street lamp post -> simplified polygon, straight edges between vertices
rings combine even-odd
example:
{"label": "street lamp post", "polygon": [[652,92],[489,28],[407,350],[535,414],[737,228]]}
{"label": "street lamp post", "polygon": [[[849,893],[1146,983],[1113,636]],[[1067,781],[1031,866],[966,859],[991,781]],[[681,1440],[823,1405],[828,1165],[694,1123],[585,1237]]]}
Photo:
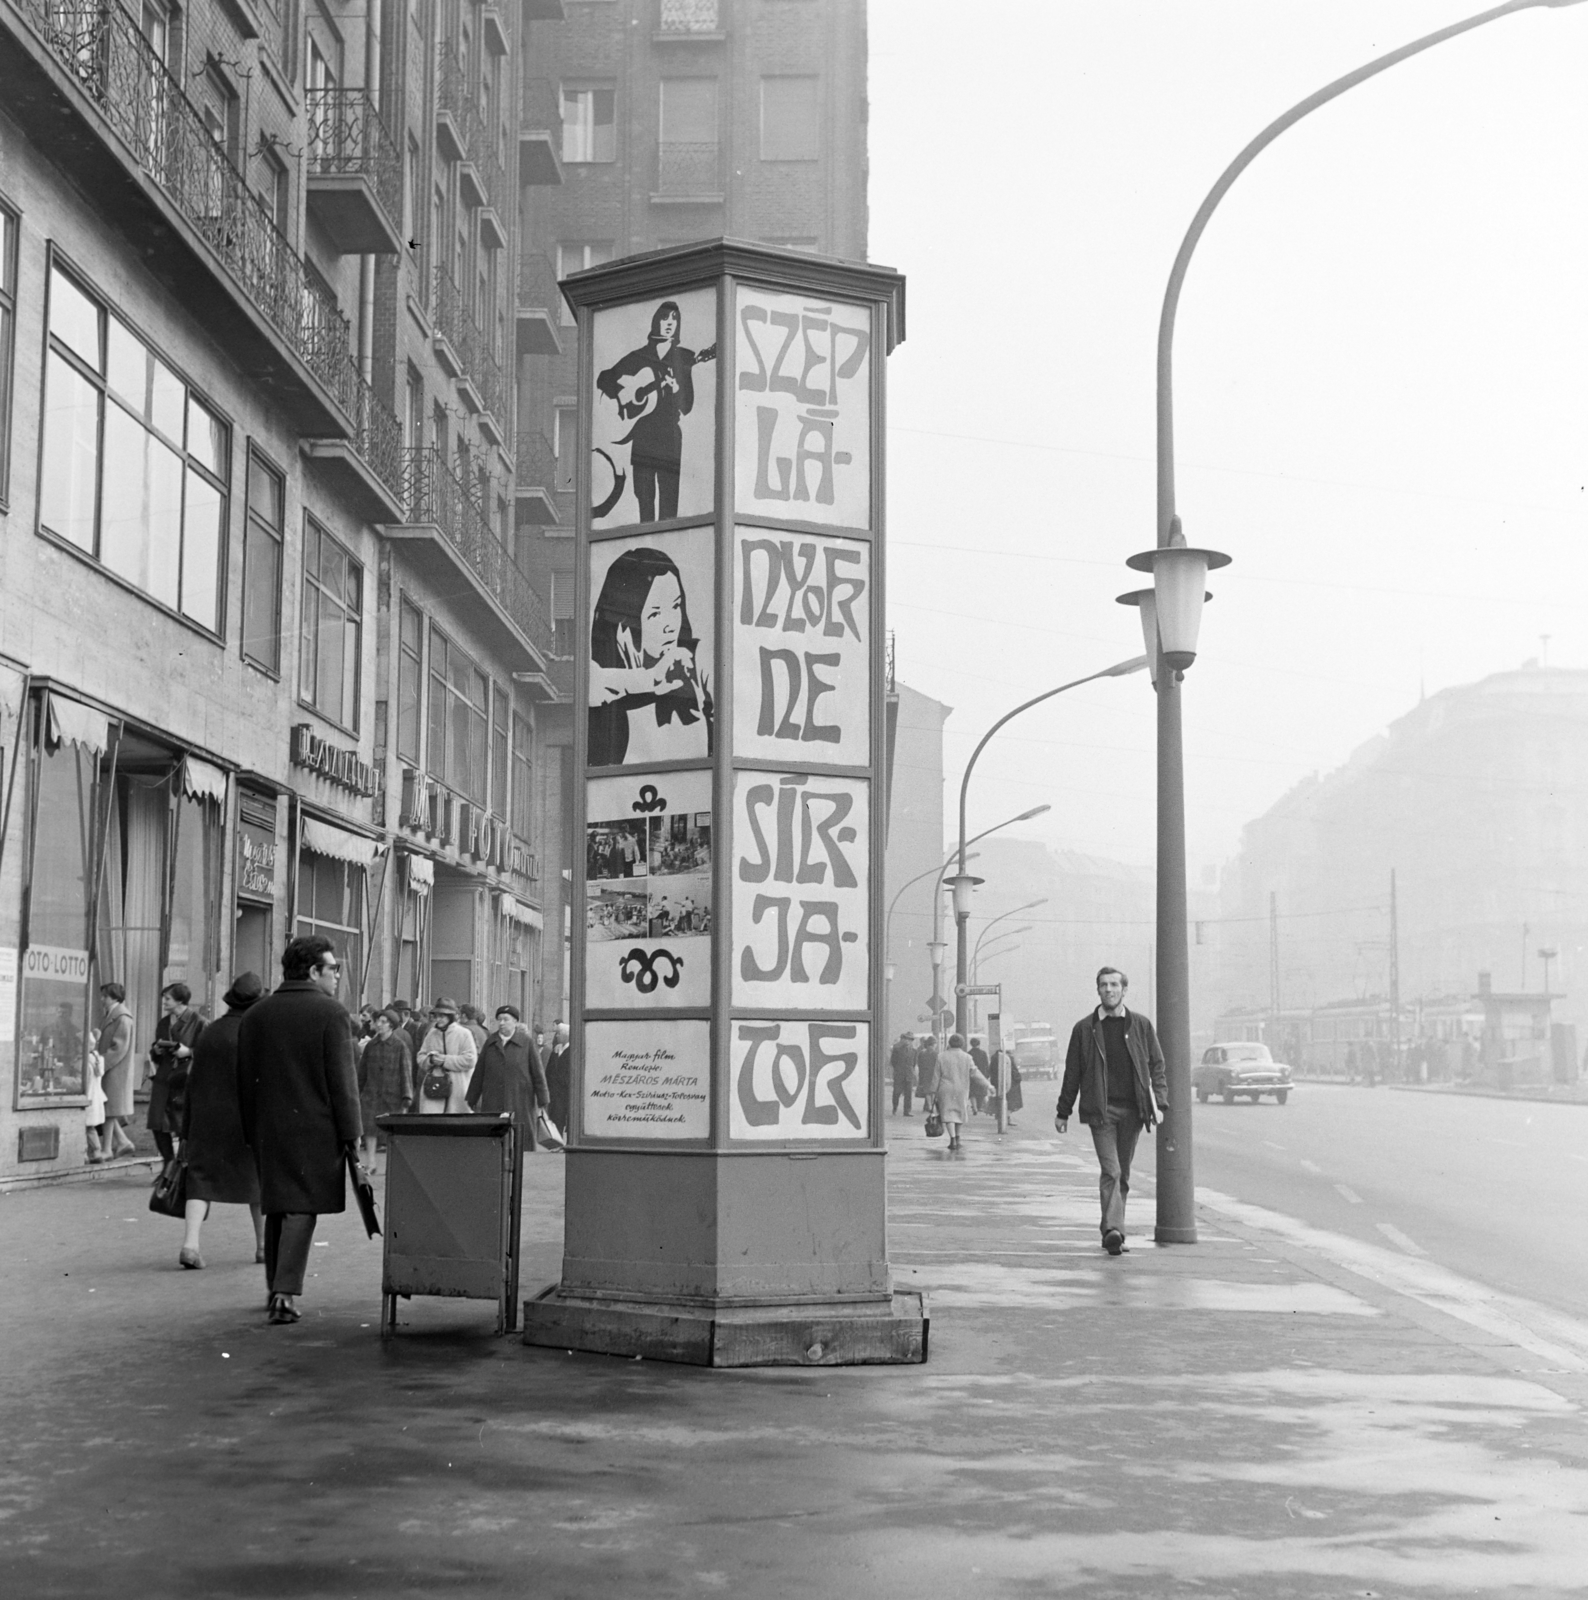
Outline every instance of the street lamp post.
{"label": "street lamp post", "polygon": [[1157,354],[1157,545],[1128,563],[1134,570],[1152,570],[1156,617],[1142,607],[1149,654],[1159,657],[1156,673],[1158,738],[1157,987],[1158,1026],[1168,1069],[1169,1111],[1158,1132],[1156,1240],[1161,1243],[1196,1242],[1190,1109],[1189,983],[1186,912],[1183,759],[1179,679],[1195,655],[1197,622],[1206,571],[1224,562],[1212,559],[1217,553],[1186,547],[1176,506],[1172,389],[1172,347],[1180,293],[1192,255],[1215,209],[1236,179],[1269,144],[1303,117],[1368,79],[1433,46],[1520,10],[1572,6],[1582,0],[1508,0],[1500,5],[1440,29],[1385,54],[1326,85],[1274,120],[1243,148],[1208,192],[1183,238],[1171,270],[1161,310]]}
{"label": "street lamp post", "polygon": [[1148,666],[1147,658],[1141,655],[1048,690],[1018,705],[992,724],[977,743],[965,767],[960,788],[958,819],[957,874],[950,881],[953,885],[957,937],[956,986],[956,1032],[965,1035],[967,1014],[966,997],[963,991],[968,979],[968,924],[974,887],[983,881],[967,873],[967,847],[971,841],[966,835],[968,786],[976,761],[992,737],[1013,718],[1039,704],[1069,690],[1102,678],[1125,676]]}

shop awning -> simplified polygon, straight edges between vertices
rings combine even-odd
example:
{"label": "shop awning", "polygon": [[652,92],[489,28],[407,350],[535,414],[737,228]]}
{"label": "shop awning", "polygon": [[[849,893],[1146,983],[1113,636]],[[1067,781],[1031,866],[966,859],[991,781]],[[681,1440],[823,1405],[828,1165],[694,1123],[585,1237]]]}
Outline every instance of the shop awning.
{"label": "shop awning", "polygon": [[506,918],[537,930],[543,928],[543,917],[539,911],[518,901],[512,896],[504,892],[498,896],[498,909],[500,914]]}
{"label": "shop awning", "polygon": [[381,852],[382,848],[377,841],[310,817],[303,817],[301,825],[301,846],[313,853],[352,864],[368,867]]}
{"label": "shop awning", "polygon": [[409,887],[419,894],[428,894],[434,881],[433,861],[427,857],[408,853],[405,857],[407,868],[407,876]]}
{"label": "shop awning", "polygon": [[188,796],[198,799],[210,799],[221,805],[225,804],[227,788],[227,775],[223,770],[199,758],[189,755],[183,761],[183,789]]}
{"label": "shop awning", "polygon": [[97,754],[105,752],[109,741],[109,722],[105,716],[86,705],[51,691],[48,702],[49,736],[53,743],[74,743],[84,750]]}

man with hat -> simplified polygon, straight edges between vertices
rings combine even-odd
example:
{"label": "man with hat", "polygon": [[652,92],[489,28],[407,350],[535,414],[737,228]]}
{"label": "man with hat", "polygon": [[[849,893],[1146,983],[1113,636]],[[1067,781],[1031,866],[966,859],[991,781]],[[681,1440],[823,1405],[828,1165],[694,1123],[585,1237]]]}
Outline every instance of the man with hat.
{"label": "man with hat", "polygon": [[893,1047],[890,1056],[892,1080],[892,1112],[897,1115],[902,1098],[906,1118],[912,1114],[912,1104],[916,1083],[916,1049],[912,1031],[904,1030]]}
{"label": "man with hat", "polygon": [[[477,1060],[477,1048],[470,1030],[459,1021],[459,1005],[449,997],[441,996],[431,1006],[431,1027],[425,1035],[418,1054],[417,1069],[421,1075],[420,1112],[459,1114],[468,1111],[466,1094]],[[443,1075],[447,1081],[444,1101],[434,1093]]]}

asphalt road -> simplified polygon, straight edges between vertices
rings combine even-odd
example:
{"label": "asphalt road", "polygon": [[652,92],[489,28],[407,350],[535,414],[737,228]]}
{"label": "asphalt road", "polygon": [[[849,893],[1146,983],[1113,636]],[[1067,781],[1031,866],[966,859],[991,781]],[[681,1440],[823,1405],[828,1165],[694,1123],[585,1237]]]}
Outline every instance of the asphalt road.
{"label": "asphalt road", "polygon": [[1523,1298],[1588,1324],[1588,1106],[1517,1102],[1434,1092],[1302,1083],[1282,1108],[1271,1100],[1227,1106],[1216,1100],[1194,1107],[1196,1187],[1298,1219],[1309,1226],[1435,1264],[1478,1285]]}

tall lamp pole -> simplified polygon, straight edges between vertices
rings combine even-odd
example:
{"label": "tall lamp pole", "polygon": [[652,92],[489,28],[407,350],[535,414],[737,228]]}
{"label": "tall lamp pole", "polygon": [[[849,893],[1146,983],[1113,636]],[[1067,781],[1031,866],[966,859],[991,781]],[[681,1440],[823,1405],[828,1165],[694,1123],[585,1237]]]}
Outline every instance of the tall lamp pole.
{"label": "tall lamp pole", "polygon": [[992,737],[1014,717],[1064,692],[1102,678],[1125,676],[1148,666],[1147,658],[1141,655],[1048,690],[1018,705],[992,724],[977,743],[965,767],[960,787],[958,820],[957,873],[952,879],[957,937],[956,984],[956,1031],[963,1036],[966,1032],[967,1004],[963,991],[968,979],[968,925],[974,887],[983,881],[967,873],[969,839],[966,834],[968,785],[977,760]]}
{"label": "tall lamp pole", "polygon": [[1520,10],[1572,6],[1582,0],[1510,0],[1440,29],[1381,56],[1324,86],[1266,126],[1223,171],[1193,218],[1173,263],[1161,311],[1157,355],[1157,541],[1155,549],[1129,559],[1128,566],[1153,573],[1153,588],[1121,599],[1140,606],[1149,655],[1154,658],[1158,729],[1157,962],[1158,1025],[1168,1072],[1169,1110],[1158,1134],[1156,1241],[1163,1243],[1196,1243],[1190,1103],[1189,955],[1187,946],[1183,760],[1179,681],[1194,659],[1205,573],[1229,561],[1217,552],[1187,547],[1176,510],[1172,391],[1172,345],[1181,288],[1194,250],[1222,197],[1260,152],[1300,119],[1359,84],[1433,46]]}

